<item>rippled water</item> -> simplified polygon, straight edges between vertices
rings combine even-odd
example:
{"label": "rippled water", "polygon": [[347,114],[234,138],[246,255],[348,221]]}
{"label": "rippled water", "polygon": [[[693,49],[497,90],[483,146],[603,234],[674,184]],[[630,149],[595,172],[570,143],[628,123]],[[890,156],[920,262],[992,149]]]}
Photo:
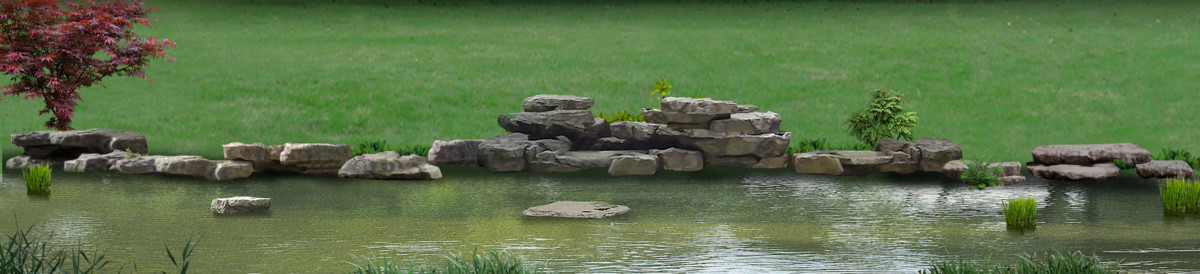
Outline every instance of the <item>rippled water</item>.
{"label": "rippled water", "polygon": [[[99,248],[118,264],[132,262],[151,270],[169,266],[162,246],[178,249],[193,235],[202,237],[191,266],[196,273],[229,272],[345,272],[352,256],[394,256],[405,262],[440,264],[441,255],[479,247],[504,249],[561,272],[764,272],[896,270],[914,272],[930,262],[957,256],[1003,263],[1015,262],[1018,254],[1049,250],[1081,250],[1111,260],[1122,260],[1127,269],[1200,272],[1200,218],[1164,218],[1155,183],[1126,173],[1120,180],[1100,182],[1055,182],[1031,178],[1030,182],[978,191],[936,174],[906,176],[886,174],[860,178],[796,174],[787,170],[761,171],[714,169],[693,173],[665,173],[650,177],[610,177],[602,169],[570,174],[491,174],[480,168],[443,168],[446,178],[435,181],[381,181],[283,175],[261,175],[230,182],[209,182],[187,178],[152,175],[55,173],[51,197],[27,197],[19,172],[7,169],[0,184],[0,231],[9,236],[18,226],[37,224],[35,231],[54,232],[54,244]],[[604,201],[631,207],[630,213],[608,219],[586,220],[523,217],[522,209],[559,200]],[[1000,201],[1017,196],[1033,196],[1040,203],[1037,230],[1021,233],[1006,231]],[[212,198],[246,195],[273,198],[270,213],[217,217],[208,209]]]}

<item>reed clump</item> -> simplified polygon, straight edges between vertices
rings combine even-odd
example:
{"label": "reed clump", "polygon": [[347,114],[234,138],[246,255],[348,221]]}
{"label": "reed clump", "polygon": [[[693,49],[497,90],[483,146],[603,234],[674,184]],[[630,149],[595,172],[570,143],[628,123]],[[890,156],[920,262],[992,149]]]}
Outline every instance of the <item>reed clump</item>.
{"label": "reed clump", "polygon": [[1160,180],[1159,185],[1160,194],[1163,204],[1164,212],[1169,215],[1200,214],[1200,181],[1190,180],[1179,178]]}
{"label": "reed clump", "polygon": [[47,165],[41,164],[43,165],[33,165],[22,170],[22,174],[27,186],[28,193],[33,194],[50,194],[51,174],[51,168]]}
{"label": "reed clump", "polygon": [[1036,222],[1037,204],[1033,197],[1021,197],[1008,200],[1002,202],[1003,212],[1005,216],[1007,229],[1020,230],[1032,229],[1036,227]]}
{"label": "reed clump", "polygon": [[355,262],[350,263],[354,268],[350,273],[359,274],[383,274],[416,273],[481,273],[514,274],[542,273],[537,266],[531,265],[520,258],[511,255],[503,251],[494,250],[481,252],[477,248],[465,255],[452,253],[446,256],[444,268],[440,269],[430,266],[416,266],[415,262],[411,262],[405,267],[392,258],[362,258],[354,257]]}

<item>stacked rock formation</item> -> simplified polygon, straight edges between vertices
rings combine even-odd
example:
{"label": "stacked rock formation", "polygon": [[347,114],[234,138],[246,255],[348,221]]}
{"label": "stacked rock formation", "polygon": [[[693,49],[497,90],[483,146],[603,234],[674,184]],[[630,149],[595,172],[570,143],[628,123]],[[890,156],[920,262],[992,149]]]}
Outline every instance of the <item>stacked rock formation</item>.
{"label": "stacked rock formation", "polygon": [[1027,169],[1035,176],[1042,178],[1068,181],[1091,180],[1103,180],[1113,178],[1119,175],[1120,169],[1113,163],[1113,159],[1121,159],[1127,164],[1142,165],[1150,163],[1152,156],[1149,151],[1135,144],[1129,143],[1117,143],[1116,144],[1054,145],[1037,146],[1032,151],[1034,161],[1027,164]]}
{"label": "stacked rock formation", "polygon": [[352,149],[346,144],[300,143],[286,143],[282,145],[265,146],[261,143],[244,144],[244,143],[235,142],[222,146],[225,159],[244,162],[250,164],[254,171],[292,172],[304,174],[315,174],[328,175],[337,174],[342,167],[353,155]]}
{"label": "stacked rock formation", "polygon": [[875,151],[843,151],[831,150],[815,151],[791,155],[791,165],[798,173],[852,176],[866,176],[879,172],[894,172],[904,174],[909,174],[917,171],[932,172],[943,172],[943,167],[949,162],[963,158],[961,148],[947,140],[929,137],[923,137],[913,141],[899,141],[889,138],[885,138],[879,141]]}
{"label": "stacked rock formation", "polygon": [[[6,163],[6,167],[12,169],[18,169],[27,167],[31,165],[46,164],[53,168],[64,168],[67,161],[76,160],[85,154],[89,154],[82,165],[78,163],[72,165],[72,170],[108,170],[107,165],[102,169],[100,164],[115,158],[124,158],[124,151],[142,154],[146,154],[148,150],[145,136],[137,132],[116,131],[108,129],[90,129],[71,131],[40,131],[11,134],[11,142],[15,145],[22,147],[25,151],[22,155],[9,159]],[[115,152],[123,152],[120,154],[112,154]]]}
{"label": "stacked rock formation", "polygon": [[472,165],[482,166],[493,172],[531,171],[540,173],[573,171],[607,167],[612,175],[651,175],[659,170],[696,171],[706,165],[760,168],[774,168],[787,167],[786,148],[790,141],[790,133],[779,131],[780,116],[772,112],[754,112],[758,107],[717,100],[669,97],[661,101],[661,109],[642,109],[646,122],[616,122],[611,125],[588,110],[595,103],[591,98],[563,95],[537,95],[523,100],[524,112],[499,115],[498,124],[511,134],[484,140],[455,140],[448,142],[436,141],[430,152],[430,161],[435,164]]}
{"label": "stacked rock formation", "polygon": [[[998,180],[1005,184],[1009,184],[1025,182],[1027,178],[1021,174],[1020,170],[1022,166],[1020,162],[1014,161],[1009,162],[993,163],[988,163],[988,168],[994,168],[998,166],[1002,168],[1002,174],[996,176]],[[945,164],[943,168],[943,173],[948,177],[954,179],[960,179],[963,173],[970,169],[969,168],[966,161],[960,160],[954,160]]]}
{"label": "stacked rock formation", "polygon": [[386,151],[378,153],[356,156],[345,163],[338,172],[338,177],[390,180],[429,180],[442,178],[442,173],[438,167],[428,164],[425,157],[414,155],[401,156],[396,151]]}

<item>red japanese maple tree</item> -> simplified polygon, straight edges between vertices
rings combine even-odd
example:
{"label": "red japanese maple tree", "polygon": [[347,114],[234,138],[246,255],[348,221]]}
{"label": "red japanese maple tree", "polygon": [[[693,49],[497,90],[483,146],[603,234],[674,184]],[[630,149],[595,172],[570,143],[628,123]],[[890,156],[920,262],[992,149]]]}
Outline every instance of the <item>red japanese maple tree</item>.
{"label": "red japanese maple tree", "polygon": [[6,95],[24,95],[25,99],[42,97],[46,107],[39,114],[51,113],[52,117],[44,125],[59,130],[72,130],[70,124],[77,101],[81,99],[76,90],[96,84],[103,78],[112,75],[131,76],[150,80],[145,74],[144,68],[152,58],[172,59],[166,54],[165,47],[176,45],[168,40],[151,37],[143,39],[131,31],[135,23],[149,27],[148,14],[158,9],[145,7],[145,3],[139,0],[117,0],[106,2],[97,2],[89,0],[59,2],[55,0],[0,0],[0,70],[12,76],[12,83],[1,87],[0,99]]}

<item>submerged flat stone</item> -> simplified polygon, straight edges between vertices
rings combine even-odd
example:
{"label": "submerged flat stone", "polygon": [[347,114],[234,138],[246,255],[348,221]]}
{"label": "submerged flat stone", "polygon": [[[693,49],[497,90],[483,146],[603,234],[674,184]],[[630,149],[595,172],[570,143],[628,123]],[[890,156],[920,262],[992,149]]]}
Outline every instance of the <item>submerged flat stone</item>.
{"label": "submerged flat stone", "polygon": [[546,217],[585,218],[602,218],[614,216],[628,212],[629,208],[622,205],[613,205],[603,202],[591,201],[587,202],[573,201],[558,201],[553,203],[529,208],[522,213],[526,216]]}
{"label": "submerged flat stone", "polygon": [[211,208],[214,213],[221,214],[231,214],[244,213],[269,210],[271,199],[269,198],[262,198],[243,196],[235,196],[237,197],[223,198],[217,198],[212,201]]}

